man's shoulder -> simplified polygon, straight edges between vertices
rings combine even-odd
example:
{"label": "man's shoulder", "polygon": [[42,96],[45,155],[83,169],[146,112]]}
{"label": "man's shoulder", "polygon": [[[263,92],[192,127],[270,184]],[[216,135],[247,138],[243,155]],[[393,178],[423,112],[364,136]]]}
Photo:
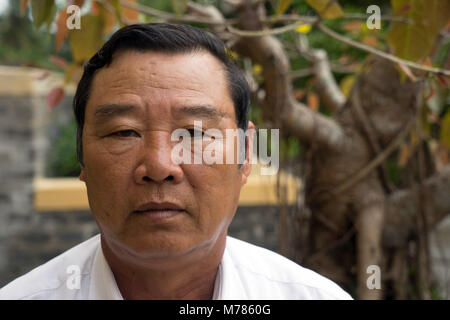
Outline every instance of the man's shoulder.
{"label": "man's shoulder", "polygon": [[70,276],[79,273],[82,282],[89,274],[90,268],[96,251],[100,243],[100,236],[97,235],[73,247],[47,262],[35,268],[29,272],[17,278],[0,289],[0,300],[35,299],[71,299],[78,290],[67,290],[66,283]]}
{"label": "man's shoulder", "polygon": [[[243,277],[252,279],[247,287],[250,292],[254,291],[258,298],[267,298],[259,296],[262,289],[269,293],[271,292],[281,299],[352,299],[352,297],[332,281],[309,269],[303,267],[279,254],[269,250],[232,237],[227,237],[227,253],[231,256],[234,266]],[[268,299],[273,299],[273,296],[267,296]],[[247,279],[241,279],[245,282]]]}

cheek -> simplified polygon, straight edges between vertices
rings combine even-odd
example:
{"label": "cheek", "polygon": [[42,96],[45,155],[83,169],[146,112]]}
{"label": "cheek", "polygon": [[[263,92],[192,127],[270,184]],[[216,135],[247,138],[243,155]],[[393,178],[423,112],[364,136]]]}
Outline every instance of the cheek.
{"label": "cheek", "polygon": [[200,212],[199,219],[204,223],[218,223],[228,216],[231,218],[234,214],[238,201],[241,187],[240,182],[240,172],[236,165],[219,165],[210,166],[204,165],[184,165],[183,168],[188,183],[192,186],[193,192],[196,202],[199,206]]}
{"label": "cheek", "polygon": [[[111,219],[112,212],[120,212],[128,210],[126,194],[130,187],[131,180],[130,178],[133,162],[133,157],[131,153],[126,153],[119,155],[112,154],[100,146],[93,143],[85,146],[84,159],[85,166],[84,170],[86,175],[86,184],[88,191],[88,197],[93,213],[98,216],[106,216]],[[114,218],[121,216],[114,214]]]}

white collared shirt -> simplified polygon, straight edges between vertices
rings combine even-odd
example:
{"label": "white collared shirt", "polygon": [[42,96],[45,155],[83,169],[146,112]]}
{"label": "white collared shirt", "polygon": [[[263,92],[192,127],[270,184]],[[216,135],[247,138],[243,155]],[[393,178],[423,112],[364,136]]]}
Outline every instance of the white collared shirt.
{"label": "white collared shirt", "polygon": [[[353,299],[349,295],[333,282],[308,269],[302,267],[280,255],[268,250],[228,236],[224,253],[215,281],[213,299],[220,300],[240,300],[317,299]],[[98,235],[74,247],[17,279],[0,289],[0,299],[89,299],[116,300],[123,299],[112,272],[103,254],[100,243],[100,236]]]}

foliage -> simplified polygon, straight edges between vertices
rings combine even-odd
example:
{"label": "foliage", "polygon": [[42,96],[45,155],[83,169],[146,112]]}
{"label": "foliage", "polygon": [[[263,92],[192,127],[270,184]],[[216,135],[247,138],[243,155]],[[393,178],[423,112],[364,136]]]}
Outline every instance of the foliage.
{"label": "foliage", "polygon": [[418,61],[428,56],[434,45],[437,35],[448,22],[450,15],[450,1],[431,0],[427,1],[417,0],[392,0],[393,11],[395,15],[407,18],[413,21],[409,24],[401,23],[394,23],[388,35],[388,40],[396,55],[402,58],[414,61]]}
{"label": "foliage", "polygon": [[[429,56],[436,36],[448,21],[450,6],[448,2],[440,0],[433,0],[426,4],[419,0],[392,0],[392,11],[393,15],[411,19],[412,23],[407,24],[398,22],[391,23],[383,21],[382,30],[369,30],[363,20],[346,20],[343,13],[361,12],[361,7],[373,4],[364,0],[344,2],[342,8],[337,1],[319,0],[309,0],[305,2],[297,0],[273,0],[268,8],[276,21],[281,15],[295,13],[311,16],[316,12],[325,19],[324,24],[354,40],[385,50],[389,45],[399,57],[417,61]],[[68,63],[65,67],[66,81],[77,81],[81,74],[82,64],[93,55],[112,32],[125,23],[158,21],[157,18],[141,14],[116,0],[100,1],[74,1],[86,9],[81,19],[82,30],[67,30],[65,23],[68,13],[53,0],[22,0],[22,12],[29,3],[28,15],[39,30],[47,29],[49,34],[54,33],[54,38],[32,29],[28,19],[21,19],[26,22],[23,32],[13,33],[31,35],[46,39],[30,50],[37,53],[45,47],[49,50],[38,59],[40,65],[56,67],[44,59],[50,55],[49,48],[54,46],[59,56]],[[344,93],[349,94],[356,74],[361,67],[367,53],[330,38],[319,30],[308,27],[296,31],[307,35],[310,47],[322,48],[327,51],[331,63],[348,67],[349,73],[339,72],[334,74]],[[322,104],[320,98],[315,91],[313,79],[309,77],[300,77],[293,82],[299,101],[306,103],[313,109],[325,114],[331,114]],[[449,92],[437,100],[437,90],[443,91],[440,82],[433,80],[434,91],[429,98],[434,107],[430,112],[442,118],[439,122],[442,128],[439,138],[444,146],[449,144],[449,116],[439,112],[435,114],[436,103],[441,111]],[[186,12],[187,1],[181,0],[163,1],[162,0],[125,1],[132,4],[137,3],[179,16]],[[290,58],[293,71],[307,69],[310,62],[299,55],[295,55]],[[296,34],[291,32],[279,36],[286,45],[292,47]],[[449,49],[450,43],[436,53],[436,62],[443,63]],[[281,154],[289,158],[298,156],[299,148],[291,142],[286,145],[293,149]],[[397,166],[389,165],[390,176],[397,181],[399,172],[394,172]],[[389,8],[389,1],[377,1],[385,13]],[[251,117],[257,115],[258,104],[254,104]],[[3,52],[7,50],[7,46],[0,46],[0,61]],[[262,124],[260,116],[252,119],[258,124]],[[17,1],[14,6],[16,14],[13,19],[17,19]],[[24,55],[28,50],[15,50]],[[49,28],[53,20],[56,27]],[[42,42],[48,45],[42,46]]]}
{"label": "foliage", "polygon": [[[342,8],[337,1],[319,0],[309,0],[305,2],[296,0],[276,0],[268,7],[276,20],[284,14],[298,13],[311,16],[316,12],[324,18],[327,26],[344,34],[354,40],[383,49],[389,45],[399,57],[417,61],[422,59],[430,53],[434,40],[447,21],[450,5],[446,1],[434,0],[424,5],[424,1],[414,0],[392,0],[392,11],[394,15],[409,18],[413,23],[391,23],[391,27],[387,29],[387,23],[383,21],[383,30],[369,30],[363,21],[342,19],[344,13],[361,12],[361,7],[370,4],[366,1],[345,2]],[[51,0],[22,1],[22,11],[29,2],[29,15],[35,26],[49,30],[52,21],[56,21],[55,37],[46,36],[30,27],[29,20],[23,19],[28,29],[14,34],[35,34],[47,40],[47,48],[54,46],[59,55],[67,61],[66,71],[66,81],[78,81],[83,62],[90,58],[112,31],[125,23],[154,20],[147,15],[138,15],[136,11],[123,6],[119,0],[97,1],[75,1],[76,4],[90,7],[81,18],[82,30],[67,30],[64,21],[68,18],[64,7],[58,7],[56,2]],[[296,30],[307,35],[311,47],[325,49],[332,63],[350,66],[357,72],[367,54],[329,37],[315,28]],[[329,114],[314,90],[314,83],[310,77],[295,79],[294,84],[300,100],[319,112]],[[180,16],[186,12],[187,1],[182,0],[162,1],[143,0],[138,2],[144,5]],[[348,94],[355,78],[354,73],[335,73],[336,80],[340,83],[341,89]],[[308,67],[309,62],[299,55],[292,57],[291,64],[294,72]],[[442,118],[440,139],[444,145],[448,145],[448,115]],[[288,46],[293,44],[295,35],[290,32],[279,36]],[[449,46],[447,43],[447,51],[441,49],[435,56],[442,64]],[[389,7],[387,1],[377,1],[384,11]],[[297,155],[297,147],[290,151],[281,153],[285,155]],[[45,58],[51,52],[47,52],[40,61],[52,66]],[[35,52],[43,47],[41,43],[30,50]],[[6,51],[6,46],[0,46],[0,55]],[[19,54],[29,50],[17,50]],[[261,124],[260,119],[255,118],[257,124]],[[438,103],[445,103],[445,99],[441,99]],[[66,57],[69,51],[73,57]],[[17,14],[17,1],[14,6]],[[391,172],[396,166],[390,166]],[[429,100],[436,100],[434,96]],[[254,109],[259,107],[254,104]],[[137,1],[126,1],[132,3]],[[17,15],[13,18],[18,19]]]}
{"label": "foliage", "polygon": [[80,166],[77,159],[76,152],[76,124],[74,120],[69,123],[70,124],[61,125],[57,127],[52,127],[50,131],[50,140],[51,150],[48,154],[46,171],[46,175],[51,177],[72,176],[78,176],[80,172]]}

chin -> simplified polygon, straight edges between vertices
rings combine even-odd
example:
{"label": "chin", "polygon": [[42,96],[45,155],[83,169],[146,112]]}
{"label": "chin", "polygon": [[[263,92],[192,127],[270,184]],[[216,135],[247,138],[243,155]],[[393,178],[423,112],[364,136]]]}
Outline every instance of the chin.
{"label": "chin", "polygon": [[147,234],[140,236],[136,236],[136,235],[126,239],[122,239],[122,244],[131,255],[144,259],[164,259],[175,258],[187,255],[193,252],[197,248],[203,247],[196,240],[191,238],[173,234],[169,235]]}

